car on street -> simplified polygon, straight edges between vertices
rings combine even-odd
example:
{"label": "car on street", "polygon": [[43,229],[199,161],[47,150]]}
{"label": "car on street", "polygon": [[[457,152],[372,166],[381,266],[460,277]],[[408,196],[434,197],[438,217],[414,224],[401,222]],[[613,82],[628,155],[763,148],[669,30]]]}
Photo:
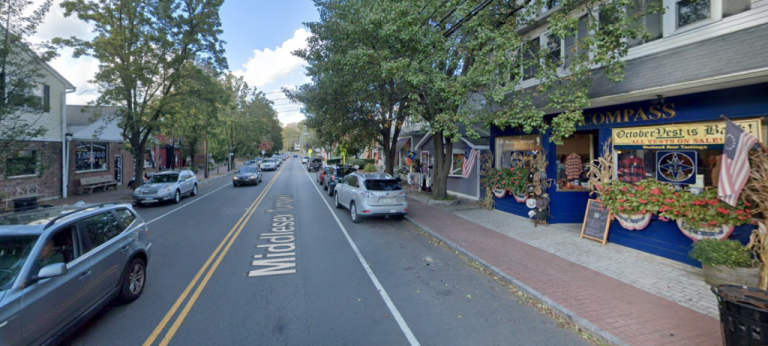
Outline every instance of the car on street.
{"label": "car on street", "polygon": [[173,171],[158,173],[154,175],[143,185],[135,190],[133,194],[133,204],[140,206],[146,204],[168,201],[178,204],[184,195],[195,196],[198,194],[198,180],[196,175],[190,170],[183,170],[178,172]]}
{"label": "car on street", "polygon": [[147,225],[129,204],[106,203],[98,205],[86,205],[28,208],[0,215],[0,345],[55,345],[115,299],[126,304],[141,297],[145,287],[151,247]]}
{"label": "car on street", "polygon": [[250,160],[245,162],[244,165],[245,166],[258,166],[258,162],[254,159],[255,160]]}
{"label": "car on street", "polygon": [[280,167],[282,163],[282,161],[278,155],[273,155],[272,158],[272,160],[276,163],[277,167]]}
{"label": "car on street", "polygon": [[293,154],[294,159],[295,158],[298,157],[298,154]]}
{"label": "car on street", "polygon": [[301,163],[304,164],[306,164],[309,160],[310,158],[306,156],[304,157],[302,157]]}
{"label": "car on street", "polygon": [[381,216],[386,216],[400,221],[407,214],[408,206],[405,192],[398,181],[389,174],[375,173],[364,173],[356,172],[346,176],[335,188],[334,197],[334,204],[336,208],[349,208],[352,222],[357,223],[361,222],[363,218]]}
{"label": "car on street", "polygon": [[313,158],[308,161],[307,165],[307,169],[309,172],[316,171],[320,170],[322,167],[322,159],[320,158]]}
{"label": "car on street", "polygon": [[273,171],[277,169],[277,163],[272,159],[266,159],[262,161],[261,166],[262,171],[272,170]]}
{"label": "car on street", "polygon": [[321,185],[323,185],[326,177],[329,177],[329,170],[331,175],[333,171],[334,166],[323,166],[322,168],[317,171],[316,177],[316,181]]}
{"label": "car on street", "polygon": [[261,164],[263,160],[263,158],[255,158],[254,160],[256,164],[256,166],[260,167]]}
{"label": "car on street", "polygon": [[326,177],[324,184],[324,190],[327,190],[329,196],[333,196],[337,183],[341,181],[344,177],[356,171],[355,167],[348,165],[342,165],[333,167],[333,171],[330,175],[330,178]]}
{"label": "car on street", "polygon": [[263,176],[262,172],[258,167],[252,166],[246,166],[241,168],[233,177],[233,185],[236,187],[242,185],[257,185],[262,182]]}

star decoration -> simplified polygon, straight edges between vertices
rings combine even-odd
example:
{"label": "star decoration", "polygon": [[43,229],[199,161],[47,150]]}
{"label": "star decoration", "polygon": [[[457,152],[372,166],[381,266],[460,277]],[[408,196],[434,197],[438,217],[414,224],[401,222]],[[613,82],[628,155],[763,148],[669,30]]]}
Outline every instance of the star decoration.
{"label": "star decoration", "polygon": [[[691,159],[688,156],[677,153],[671,153],[673,154],[668,154],[660,161],[665,163],[660,165],[659,169],[665,177],[673,181],[683,181],[689,178],[692,174],[694,170]],[[667,158],[671,155],[671,159]]]}

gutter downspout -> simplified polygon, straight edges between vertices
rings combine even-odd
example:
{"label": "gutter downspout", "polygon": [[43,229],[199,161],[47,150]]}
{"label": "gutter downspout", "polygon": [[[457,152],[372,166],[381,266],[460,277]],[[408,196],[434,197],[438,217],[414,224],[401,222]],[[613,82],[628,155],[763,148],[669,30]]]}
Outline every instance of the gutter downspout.
{"label": "gutter downspout", "polygon": [[61,104],[62,126],[61,130],[62,144],[62,198],[68,198],[69,161],[69,144],[66,139],[67,127],[66,97],[66,95],[69,93],[75,92],[76,88],[71,89],[66,89],[62,93]]}

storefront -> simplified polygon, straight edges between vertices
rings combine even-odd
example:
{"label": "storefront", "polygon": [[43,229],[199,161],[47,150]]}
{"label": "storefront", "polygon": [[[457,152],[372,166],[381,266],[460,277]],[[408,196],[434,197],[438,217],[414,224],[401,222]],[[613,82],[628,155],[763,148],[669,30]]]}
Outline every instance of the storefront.
{"label": "storefront", "polygon": [[[631,183],[652,179],[690,189],[716,189],[719,174],[724,136],[724,122],[720,117],[724,115],[733,120],[762,141],[766,136],[765,117],[768,113],[768,84],[755,85],[592,109],[585,111],[584,125],[577,127],[576,133],[559,145],[550,142],[549,133],[526,134],[515,129],[491,128],[491,148],[496,169],[520,166],[532,155],[545,152],[548,162],[546,174],[553,184],[547,189],[550,199],[551,223],[582,223],[590,193],[588,186],[588,164],[603,154],[603,145],[611,138],[613,145],[614,180]],[[647,227],[640,231],[626,229],[617,222],[611,224],[608,241],[682,262],[697,265],[687,256],[693,241],[681,231],[675,222],[663,222],[654,215]],[[496,209],[527,217],[529,207],[510,196],[496,199]],[[730,238],[746,241],[752,228],[748,225],[736,227]]]}

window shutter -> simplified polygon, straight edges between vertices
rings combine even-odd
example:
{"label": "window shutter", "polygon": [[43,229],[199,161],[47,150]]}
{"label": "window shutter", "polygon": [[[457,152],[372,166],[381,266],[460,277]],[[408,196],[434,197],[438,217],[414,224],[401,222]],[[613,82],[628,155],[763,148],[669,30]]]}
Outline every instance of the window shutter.
{"label": "window shutter", "polygon": [[572,60],[572,58],[575,53],[574,52],[576,39],[574,35],[569,35],[565,37],[564,50],[565,48],[565,59],[564,66],[567,67],[569,66]]}
{"label": "window shutter", "polygon": [[[638,22],[635,24],[638,26],[633,28],[637,29],[643,29],[643,24],[646,18],[642,17],[638,17],[643,11],[642,2],[636,1],[627,7],[627,14],[629,18],[633,19],[637,18]],[[633,47],[641,45],[643,42],[643,37],[642,36],[632,39],[627,39],[627,43],[629,47]]]}
{"label": "window shutter", "polygon": [[50,112],[50,86],[48,85],[44,85],[43,88],[43,111],[47,113],[48,112]]}
{"label": "window shutter", "polygon": [[[662,37],[663,33],[663,24],[662,15],[661,11],[654,13],[650,13],[646,15],[645,20],[646,30],[648,34],[648,38],[644,42],[649,42],[653,41]],[[648,7],[655,8],[660,8],[662,0],[649,0],[645,2],[648,4]]]}
{"label": "window shutter", "polygon": [[[580,41],[591,36],[591,34],[589,30],[588,19],[588,15],[585,15],[580,18],[579,17],[578,26],[578,41]],[[584,52],[584,53],[588,53],[589,52],[589,48],[587,48]]]}
{"label": "window shutter", "polygon": [[723,0],[723,17],[727,17],[733,15],[746,11],[750,9],[751,1],[749,0]]}

